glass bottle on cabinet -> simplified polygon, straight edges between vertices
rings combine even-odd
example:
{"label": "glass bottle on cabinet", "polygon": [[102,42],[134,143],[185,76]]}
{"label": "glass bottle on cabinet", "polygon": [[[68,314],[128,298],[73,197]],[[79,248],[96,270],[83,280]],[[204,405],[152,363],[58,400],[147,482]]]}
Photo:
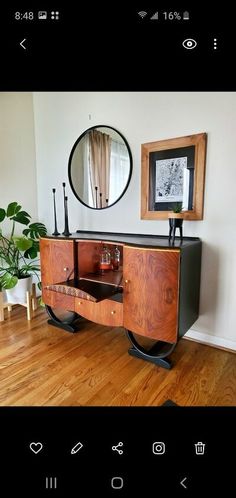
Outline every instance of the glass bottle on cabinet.
{"label": "glass bottle on cabinet", "polygon": [[120,266],[120,251],[117,246],[116,246],[113,252],[112,259],[112,263],[113,271],[118,271]]}
{"label": "glass bottle on cabinet", "polygon": [[111,254],[107,246],[103,246],[100,256],[99,268],[102,273],[106,271],[111,270]]}

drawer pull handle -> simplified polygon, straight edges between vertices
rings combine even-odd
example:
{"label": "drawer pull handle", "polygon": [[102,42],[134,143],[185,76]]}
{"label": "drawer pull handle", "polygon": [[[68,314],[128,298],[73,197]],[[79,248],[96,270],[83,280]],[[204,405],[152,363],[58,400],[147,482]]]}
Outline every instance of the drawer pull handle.
{"label": "drawer pull handle", "polygon": [[82,302],[80,301],[77,303],[80,305],[82,305]]}
{"label": "drawer pull handle", "polygon": [[69,268],[68,267],[64,267],[64,269],[63,269],[65,272],[68,271]]}
{"label": "drawer pull handle", "polygon": [[113,315],[117,312],[114,310],[112,310],[111,313]]}

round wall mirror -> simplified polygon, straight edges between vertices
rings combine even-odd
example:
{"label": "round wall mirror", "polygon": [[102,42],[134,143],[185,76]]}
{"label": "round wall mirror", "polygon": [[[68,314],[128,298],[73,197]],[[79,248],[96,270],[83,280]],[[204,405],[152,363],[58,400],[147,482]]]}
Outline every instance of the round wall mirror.
{"label": "round wall mirror", "polygon": [[103,209],[114,205],[124,194],[130,181],[132,170],[132,157],[130,148],[125,138],[115,129],[111,127],[103,125],[88,128],[77,140],[74,145],[70,154],[68,170],[70,185],[73,192],[80,202],[92,209]]}

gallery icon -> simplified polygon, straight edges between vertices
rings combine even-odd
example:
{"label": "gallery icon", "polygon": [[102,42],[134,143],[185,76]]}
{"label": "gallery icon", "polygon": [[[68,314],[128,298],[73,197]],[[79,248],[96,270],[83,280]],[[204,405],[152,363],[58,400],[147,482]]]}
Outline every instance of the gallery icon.
{"label": "gallery icon", "polygon": [[42,20],[46,20],[47,18],[47,12],[45,11],[39,11],[38,14],[38,19]]}
{"label": "gallery icon", "polygon": [[165,443],[163,442],[154,442],[152,446],[152,450],[153,454],[158,455],[163,455],[165,452]]}

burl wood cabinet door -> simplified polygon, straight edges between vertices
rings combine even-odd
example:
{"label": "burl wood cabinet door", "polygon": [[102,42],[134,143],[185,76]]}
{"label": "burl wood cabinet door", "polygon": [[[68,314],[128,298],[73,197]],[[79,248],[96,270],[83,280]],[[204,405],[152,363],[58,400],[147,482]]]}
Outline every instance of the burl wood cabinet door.
{"label": "burl wood cabinet door", "polygon": [[42,286],[53,284],[65,281],[68,277],[73,280],[74,276],[74,241],[49,239],[44,238],[40,240],[40,250],[41,272]]}
{"label": "burl wood cabinet door", "polygon": [[154,339],[172,343],[177,342],[178,324],[179,271],[180,259],[180,252],[177,250],[161,250],[130,247],[124,247],[124,261],[123,265],[124,275],[124,327],[132,332]]}

